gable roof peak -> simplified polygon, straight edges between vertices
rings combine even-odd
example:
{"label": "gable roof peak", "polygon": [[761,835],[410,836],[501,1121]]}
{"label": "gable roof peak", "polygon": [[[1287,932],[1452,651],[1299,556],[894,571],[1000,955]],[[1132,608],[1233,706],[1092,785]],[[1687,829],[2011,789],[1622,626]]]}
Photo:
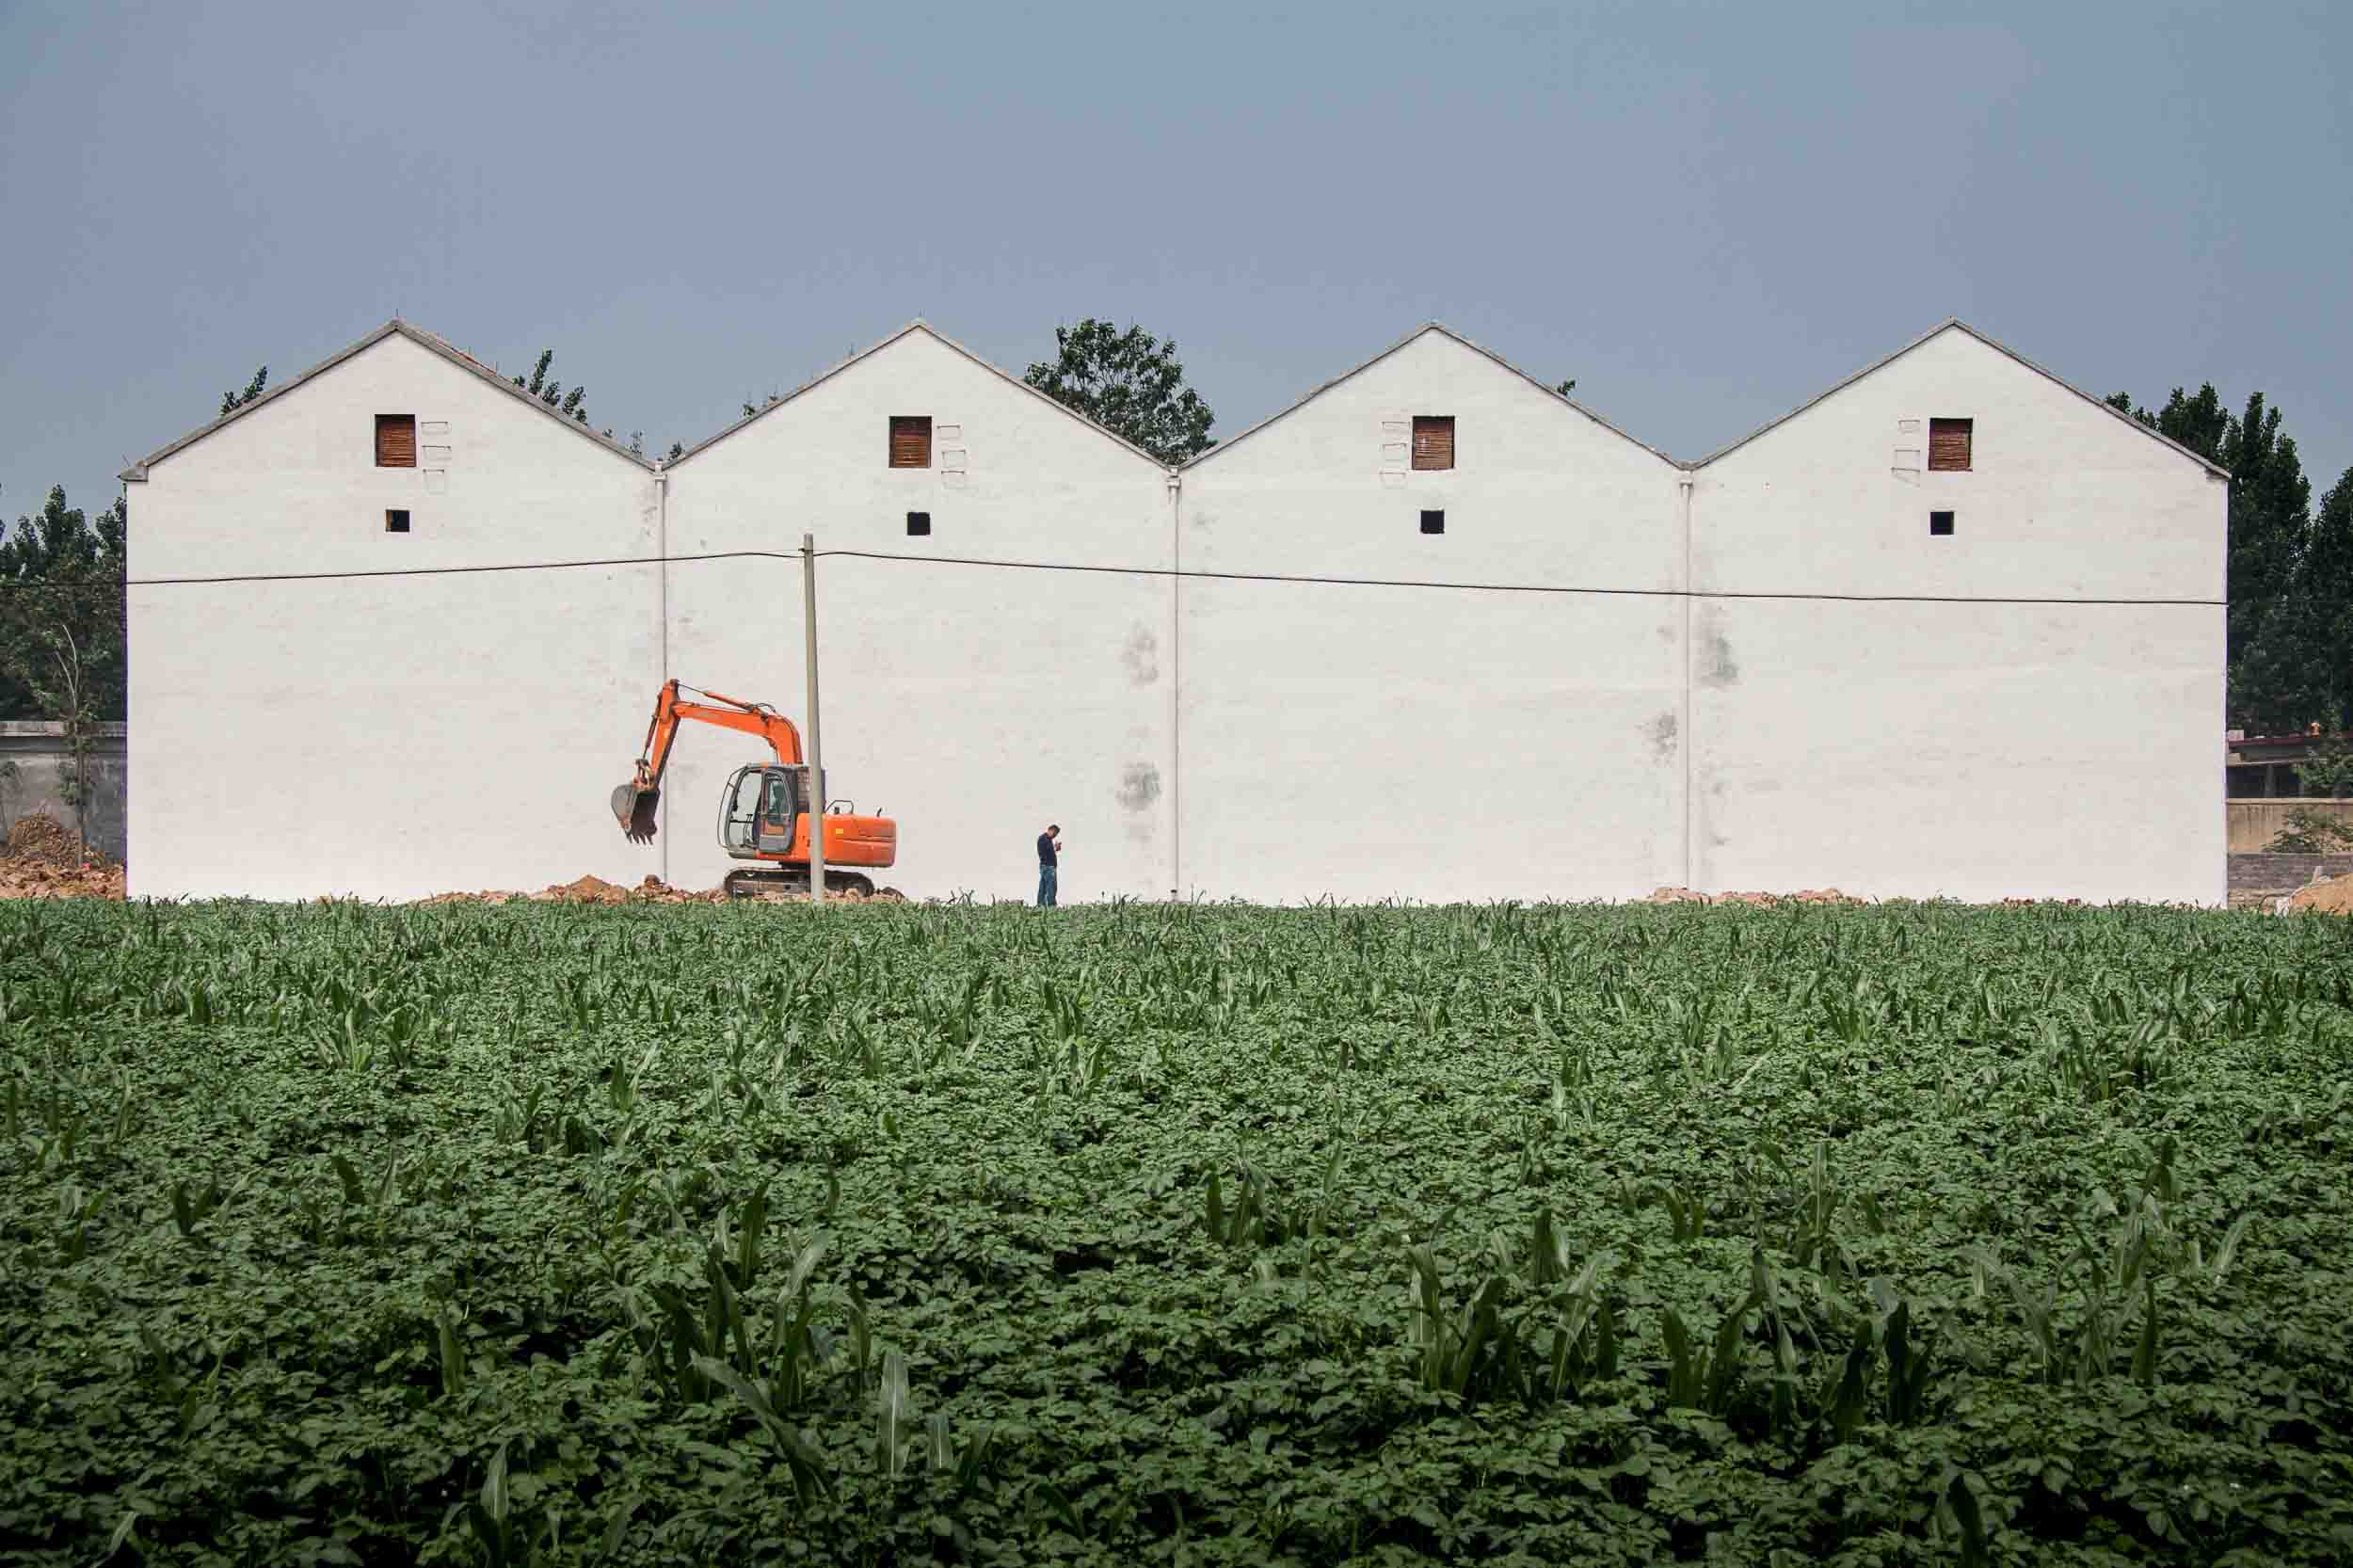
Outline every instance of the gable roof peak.
{"label": "gable roof peak", "polygon": [[580,421],[567,418],[496,371],[436,335],[394,315],[347,346],[254,399],[200,426],[125,469],[117,477],[126,483],[146,483],[151,467],[285,395],[389,338],[398,335],[474,376],[615,456],[645,469],[654,466],[646,458]]}
{"label": "gable roof peak", "polygon": [[2228,480],[2229,472],[2206,456],[2138,421],[2069,381],[1957,316],[1949,316],[1926,332],[1724,447],[1684,466],[1695,470],[1704,468],[1754,441],[1845,390],[1949,331],[1956,330],[2115,418],[2120,419],[2137,432],[2159,441],[2201,466],[2211,475]]}
{"label": "gable roof peak", "polygon": [[735,420],[703,440],[693,445],[666,467],[672,470],[749,424],[793,401],[853,366],[877,355],[909,335],[920,332],[978,367],[1164,472],[1169,466],[1123,437],[1056,400],[943,333],[920,315],[866,347],[827,367],[799,386]]}
{"label": "gable roof peak", "polygon": [[1211,460],[1250,437],[1295,412],[1320,397],[1414,343],[1433,332],[1487,360],[1613,435],[1639,447],[1673,467],[1687,467],[1658,449],[1639,440],[1582,404],[1540,380],[1501,355],[1434,318],[1422,322],[1386,347],[1350,369],[1320,384],[1296,401],[1188,460],[1182,467],[1189,468]]}

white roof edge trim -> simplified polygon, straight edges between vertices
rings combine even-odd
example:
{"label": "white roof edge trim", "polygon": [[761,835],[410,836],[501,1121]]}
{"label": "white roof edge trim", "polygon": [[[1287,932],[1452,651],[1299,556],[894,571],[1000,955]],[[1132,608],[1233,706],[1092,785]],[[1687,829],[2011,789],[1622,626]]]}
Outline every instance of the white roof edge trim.
{"label": "white roof edge trim", "polygon": [[1955,316],[1948,319],[1901,347],[1845,377],[1829,388],[1734,441],[1686,466],[1695,471],[1712,465],[1946,332],[1958,330],[2121,422],[2136,431],[2156,440],[2196,463],[2212,475],[2228,481],[2230,472],[2190,448],[2144,424]]}
{"label": "white roof edge trim", "polygon": [[1094,433],[1107,439],[1163,472],[1171,472],[1169,465],[1116,433],[1063,404],[930,326],[920,316],[863,349],[857,350],[793,389],[737,419],[664,464],[664,472],[672,472],[702,452],[862,361],[883,352],[909,335],[920,332]]}
{"label": "white roof edge trim", "polygon": [[1625,431],[1582,404],[1551,387],[1492,350],[1436,320],[1421,324],[1367,360],[1323,382],[1289,405],[1188,460],[1181,468],[1189,469],[1209,461],[1262,430],[1294,413],[1344,382],[1368,370],[1428,334],[1436,333],[1489,360],[1605,430],[1676,468],[1689,466]]}
{"label": "white roof edge trim", "polygon": [[658,465],[582,423],[565,416],[495,371],[434,334],[396,316],[336,353],[253,400],[193,430],[122,471],[117,477],[126,483],[145,483],[150,468],[232,423],[291,392],[386,339],[397,335],[414,343],[564,425],[610,454],[650,472]]}

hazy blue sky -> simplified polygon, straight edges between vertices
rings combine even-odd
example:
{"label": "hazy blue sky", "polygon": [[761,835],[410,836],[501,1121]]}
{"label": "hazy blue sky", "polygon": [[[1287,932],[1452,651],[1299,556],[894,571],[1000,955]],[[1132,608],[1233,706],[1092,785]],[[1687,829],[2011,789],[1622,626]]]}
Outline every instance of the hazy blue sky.
{"label": "hazy blue sky", "polygon": [[61,480],[78,503],[106,504],[120,466],[203,422],[259,362],[286,378],[398,312],[512,372],[552,344],[561,379],[586,381],[592,418],[657,450],[715,430],[752,393],[784,389],[918,315],[1014,373],[1048,351],[1056,321],[1108,314],[1172,336],[1229,435],[1433,317],[1443,320],[1677,456],[1701,456],[1955,314],[2096,392],[2213,379],[2234,406],[2257,387],[2284,406],[2318,489],[2353,461],[2353,4],[1695,6],[1239,8],[540,5],[0,4],[1,510],[13,519]]}

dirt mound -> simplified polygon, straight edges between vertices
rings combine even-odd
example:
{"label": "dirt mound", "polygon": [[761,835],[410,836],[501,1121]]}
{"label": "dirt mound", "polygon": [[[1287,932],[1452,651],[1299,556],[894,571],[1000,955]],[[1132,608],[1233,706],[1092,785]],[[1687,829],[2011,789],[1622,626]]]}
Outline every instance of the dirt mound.
{"label": "dirt mound", "polygon": [[[723,904],[730,901],[724,889],[697,891],[669,886],[649,873],[634,888],[624,888],[588,873],[568,884],[553,885],[533,894],[510,890],[448,891],[415,901],[418,905],[467,904],[502,904],[518,901],[585,904]],[[910,901],[898,889],[884,888],[868,896],[852,891],[830,894],[826,902],[845,904],[904,904]],[[759,894],[755,902],[780,903],[808,903],[808,893],[787,894],[778,892]]]}
{"label": "dirt mound", "polygon": [[[868,894],[853,889],[831,891],[826,896],[826,904],[905,904],[911,901],[896,888],[884,888]],[[811,899],[807,891],[789,893],[769,890],[756,895],[753,901],[766,903],[808,903]]]}
{"label": "dirt mound", "polygon": [[2342,876],[2311,884],[2286,899],[2283,913],[2306,912],[2339,914],[2353,914],[2353,876]]}
{"label": "dirt mound", "polygon": [[1794,893],[1781,894],[1749,891],[1731,891],[1713,895],[1684,888],[1662,887],[1655,890],[1644,902],[1658,904],[1688,903],[1717,904],[1737,904],[1754,906],[1772,906],[1784,903],[1822,904],[1859,905],[1868,902],[1834,888],[1804,889]]}
{"label": "dirt mound", "polygon": [[571,883],[551,887],[533,896],[534,901],[605,904],[625,902],[629,896],[628,891],[620,887],[591,874],[584,874]]}
{"label": "dirt mound", "polygon": [[125,877],[121,867],[98,864],[63,866],[45,859],[20,859],[0,857],[0,898],[77,897],[120,900],[125,899]]}
{"label": "dirt mound", "polygon": [[712,889],[699,892],[669,886],[648,873],[635,888],[629,892],[625,901],[667,904],[727,903],[727,896],[723,889]]}
{"label": "dirt mound", "polygon": [[0,898],[84,897],[120,900],[125,897],[124,870],[95,856],[86,859],[74,832],[46,814],[32,814],[16,821],[0,848]]}
{"label": "dirt mound", "polygon": [[5,844],[5,857],[16,860],[35,860],[68,866],[78,866],[83,860],[82,847],[75,834],[51,816],[38,813],[22,817],[9,828]]}

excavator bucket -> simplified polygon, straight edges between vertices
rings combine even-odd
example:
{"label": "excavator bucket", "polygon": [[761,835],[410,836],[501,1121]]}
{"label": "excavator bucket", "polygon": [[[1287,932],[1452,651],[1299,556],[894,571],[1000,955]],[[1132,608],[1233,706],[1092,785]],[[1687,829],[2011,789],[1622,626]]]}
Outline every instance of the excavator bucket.
{"label": "excavator bucket", "polygon": [[644,787],[632,783],[616,787],[611,795],[611,808],[626,837],[639,842],[650,841],[655,835],[658,805],[660,796],[659,787]]}

